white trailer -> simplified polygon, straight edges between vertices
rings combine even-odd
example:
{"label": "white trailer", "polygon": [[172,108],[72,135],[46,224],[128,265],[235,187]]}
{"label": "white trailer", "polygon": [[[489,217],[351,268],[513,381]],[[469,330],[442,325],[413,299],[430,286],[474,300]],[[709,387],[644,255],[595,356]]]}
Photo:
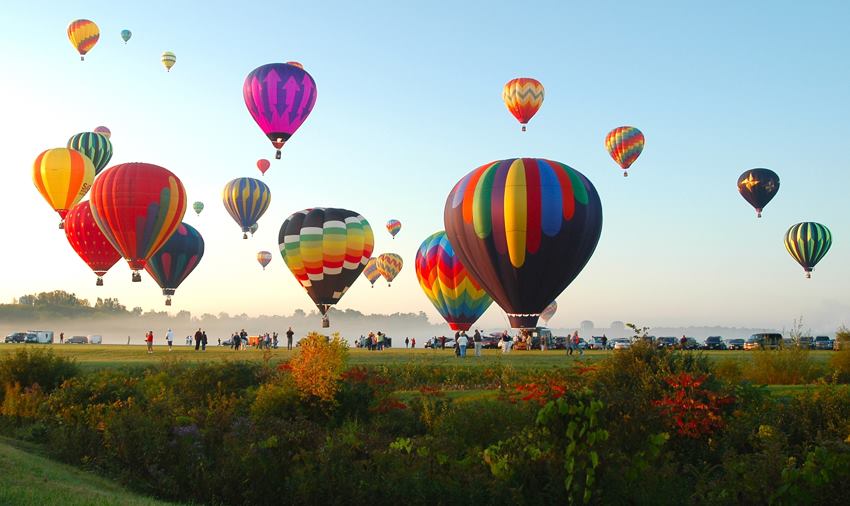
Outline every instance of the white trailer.
{"label": "white trailer", "polygon": [[54,331],[36,330],[29,330],[26,332],[34,334],[37,336],[37,342],[41,344],[52,344],[54,341]]}

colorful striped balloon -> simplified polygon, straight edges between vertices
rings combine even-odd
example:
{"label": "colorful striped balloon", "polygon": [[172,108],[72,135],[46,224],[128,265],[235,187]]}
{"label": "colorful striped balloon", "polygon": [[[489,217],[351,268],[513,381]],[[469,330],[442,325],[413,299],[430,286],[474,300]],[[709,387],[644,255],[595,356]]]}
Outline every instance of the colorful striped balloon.
{"label": "colorful striped balloon", "polygon": [[526,131],[526,125],[538,111],[542,105],[544,98],[544,87],[540,82],[532,78],[515,78],[505,84],[502,94],[503,101],[511,113],[522,125],[522,131]]}
{"label": "colorful striped balloon", "polygon": [[92,188],[91,201],[92,212],[98,226],[110,242],[127,261],[133,273],[132,279],[135,283],[141,281],[140,270],[144,269],[147,262],[169,239],[180,226],[187,207],[186,193],[182,183],[171,171],[157,165],[145,163],[126,163],[113,166],[103,171],[96,180]]}
{"label": "colorful striped balloon", "polygon": [[81,61],[84,61],[84,55],[88,53],[94,46],[97,42],[99,38],[99,27],[93,22],[86,19],[79,19],[70,23],[67,29],[67,34],[70,41],[77,50],[81,56]]}
{"label": "colorful striped balloon", "polygon": [[624,177],[628,176],[627,170],[635,161],[642,152],[645,142],[644,136],[640,130],[634,127],[626,126],[622,126],[614,129],[607,134],[605,141],[605,145],[610,155],[620,166],[624,171]]}
{"label": "colorful striped balloon", "polygon": [[267,251],[259,251],[256,256],[258,262],[262,267],[265,271],[265,267],[271,262],[272,258],[272,254]]}
{"label": "colorful striped balloon", "polygon": [[171,306],[171,297],[179,286],[197,266],[203,256],[205,244],[201,235],[194,227],[182,222],[165,244],[153,255],[145,265],[145,269],[162,289],[166,299],[165,305]]}
{"label": "colorful striped balloon", "polygon": [[271,195],[270,190],[266,184],[253,178],[243,177],[232,180],[225,185],[223,192],[223,203],[228,212],[240,227],[243,233],[243,239],[247,239],[247,233],[251,230],[251,226],[255,224],[266,211],[270,203]]}
{"label": "colorful striped balloon", "polygon": [[68,141],[67,147],[75,150],[87,156],[93,163],[96,176],[104,169],[111,159],[113,152],[113,148],[109,138],[101,134],[94,132],[84,132],[73,135]]}
{"label": "colorful striped balloon", "polygon": [[469,275],[467,271],[456,255],[444,231],[439,231],[426,238],[418,249],[415,260],[415,271],[421,287],[427,297],[453,330],[466,331],[474,324],[492,303],[492,299]]}
{"label": "colorful striped balloon", "polygon": [[111,137],[111,132],[109,128],[105,126],[97,126],[93,131],[93,132],[104,136],[108,139],[112,138]]}
{"label": "colorful striped balloon", "polygon": [[456,254],[470,274],[507,313],[514,329],[535,327],[539,315],[579,274],[595,250],[602,229],[602,206],[594,186],[583,174],[561,163],[543,159],[524,158],[495,161],[475,169],[459,181],[447,198],[444,215],[447,236]]}
{"label": "colorful striped balloon", "polygon": [[393,253],[386,253],[380,255],[377,260],[376,267],[378,271],[387,281],[390,287],[391,283],[399,273],[403,266],[403,260],[401,256]]}
{"label": "colorful striped balloon", "polygon": [[373,257],[368,260],[368,261],[363,271],[363,275],[368,279],[370,283],[372,288],[374,288],[374,284],[381,276],[377,269],[377,259]]}
{"label": "colorful striped balloon", "polygon": [[374,246],[374,235],[368,221],[356,212],[335,208],[313,208],[297,212],[288,217],[279,230],[279,246],[281,254],[287,266],[324,316],[332,305],[336,304],[358,277],[370,259]]}
{"label": "colorful striped balloon", "polygon": [[164,51],[161,56],[161,62],[168,72],[170,72],[170,70],[176,63],[176,56],[173,52],[169,51]]}
{"label": "colorful striped balloon", "polygon": [[96,286],[103,286],[102,276],[121,259],[120,253],[112,246],[96,224],[91,210],[89,201],[83,201],[72,208],[65,217],[65,234],[72,248],[97,276]]}
{"label": "colorful striped balloon", "polygon": [[807,278],[811,278],[811,273],[815,266],[828,252],[832,243],[832,236],[830,230],[824,225],[813,222],[803,222],[792,226],[786,233],[784,241],[786,249],[789,253],[804,269]]}
{"label": "colorful striped balloon", "polygon": [[388,232],[392,235],[393,239],[399,232],[401,228],[401,222],[394,219],[390,219],[386,225]]}
{"label": "colorful striped balloon", "polygon": [[549,320],[553,317],[557,310],[558,306],[556,301],[552,301],[543,311],[540,316],[540,320],[546,324],[548,324]]}
{"label": "colorful striped balloon", "polygon": [[[54,148],[45,151],[38,155],[33,164],[33,182],[38,190],[52,208],[64,219],[69,210],[73,207],[84,197],[91,187],[94,179],[95,171],[93,164],[89,158],[75,150],[67,148]],[[60,221],[59,229],[63,228],[63,222]]]}
{"label": "colorful striped balloon", "polygon": [[243,85],[243,98],[252,117],[277,150],[276,159],[281,159],[281,148],[306,120],[315,105],[317,94],[316,85],[311,75],[299,66],[281,63],[273,63],[258,67],[248,74]]}

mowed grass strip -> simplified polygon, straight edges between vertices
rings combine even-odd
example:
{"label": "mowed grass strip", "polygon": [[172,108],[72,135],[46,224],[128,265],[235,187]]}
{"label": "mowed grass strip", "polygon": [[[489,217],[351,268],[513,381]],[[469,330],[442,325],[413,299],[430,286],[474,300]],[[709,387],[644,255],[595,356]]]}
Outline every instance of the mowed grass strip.
{"label": "mowed grass strip", "polygon": [[75,506],[162,506],[176,503],[169,503],[137,495],[127,491],[117,484],[107,479],[52,460],[35,453],[35,448],[15,440],[0,437],[0,504],[14,506],[37,506],[52,505]]}

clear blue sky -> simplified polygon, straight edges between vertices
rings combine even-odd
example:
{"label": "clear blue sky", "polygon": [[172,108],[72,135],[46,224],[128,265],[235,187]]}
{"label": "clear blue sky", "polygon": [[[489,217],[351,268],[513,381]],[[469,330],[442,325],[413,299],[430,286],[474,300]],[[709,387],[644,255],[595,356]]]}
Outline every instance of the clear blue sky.
{"label": "clear blue sky", "polygon": [[[101,289],[56,228],[56,217],[31,184],[31,162],[42,149],[64,145],[69,135],[105,124],[113,130],[114,162],[143,161],[163,165],[182,177],[191,201],[202,200],[208,207],[200,217],[186,214],[207,240],[207,253],[199,267],[177,292],[173,310],[281,315],[313,307],[276,252],[278,228],[290,212],[313,206],[345,207],[362,213],[376,229],[377,252],[394,251],[405,257],[405,269],[391,288],[358,282],[339,304],[367,312],[424,311],[438,318],[417,284],[412,261],[420,241],[441,227],[445,195],[462,175],[487,161],[516,156],[545,156],[571,165],[592,179],[602,197],[605,219],[601,242],[584,272],[560,298],[556,326],[576,325],[581,319],[638,321],[649,325],[716,324],[783,327],[802,313],[813,326],[829,330],[850,319],[847,191],[850,174],[847,158],[850,5],[845,2],[661,2],[537,2],[532,10],[516,2],[206,2],[190,7],[187,2],[55,2],[6,5],[2,42],[4,70],[0,85],[0,126],[6,178],[0,232],[5,239],[0,267],[0,301],[39,290],[64,289],[88,298],[117,296],[125,305],[162,308],[162,297],[152,280],[131,284],[127,265],[115,266]],[[245,74],[263,63],[289,60],[301,61],[317,82],[318,100],[312,114],[264,178],[272,190],[272,203],[255,237],[246,242],[220,203],[220,189],[232,177],[260,175],[253,163],[274,152],[245,109],[240,90]],[[805,219],[825,223],[834,233],[833,248],[808,281],[781,244],[787,227]],[[524,135],[501,102],[501,85],[515,76],[534,76],[546,86],[546,101]],[[760,166],[771,168],[781,176],[782,188],[759,222],[734,185],[741,171]],[[626,180],[603,148],[606,131],[625,123],[644,130],[647,146]],[[101,40],[82,64],[65,36],[66,25],[75,18],[90,18],[100,25]],[[392,241],[382,226],[389,217],[403,221],[402,233]],[[172,73],[166,73],[158,60],[165,49],[178,55]],[[262,248],[275,254],[265,273],[252,257]],[[483,324],[504,325],[496,306],[486,314]],[[126,27],[134,33],[126,47],[118,35]]]}

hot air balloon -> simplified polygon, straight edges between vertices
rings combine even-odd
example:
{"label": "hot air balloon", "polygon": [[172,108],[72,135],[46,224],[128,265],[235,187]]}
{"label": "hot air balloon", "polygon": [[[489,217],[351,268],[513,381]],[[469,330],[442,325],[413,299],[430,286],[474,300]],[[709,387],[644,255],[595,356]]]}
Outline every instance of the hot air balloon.
{"label": "hot air balloon", "polygon": [[363,275],[368,279],[372,288],[374,288],[374,284],[381,276],[377,269],[377,259],[373,257],[369,259],[363,271]]}
{"label": "hot air balloon", "polygon": [[302,64],[296,61],[289,61],[285,63],[288,65],[289,65],[302,69],[304,68]]}
{"label": "hot air balloon", "polygon": [[175,65],[176,61],[176,55],[172,52],[166,51],[161,54],[161,61],[164,66],[169,73],[170,69]]}
{"label": "hot air balloon", "polygon": [[77,50],[81,57],[82,62],[84,59],[84,55],[88,53],[94,46],[97,42],[99,38],[99,27],[93,22],[86,19],[79,19],[70,23],[67,30],[68,37],[71,43]]}
{"label": "hot air balloon", "polygon": [[94,218],[101,230],[110,242],[127,261],[133,272],[132,281],[141,281],[140,270],[144,269],[149,258],[164,245],[181,224],[187,205],[186,194],[182,182],[170,171],[157,165],[145,163],[126,163],[113,166],[103,171],[92,186],[91,205]]}
{"label": "hot air balloon", "polygon": [[742,197],[755,208],[758,218],[762,217],[762,209],[771,201],[778,191],[780,186],[780,180],[777,174],[771,170],[764,168],[755,168],[745,172],[739,177],[737,182],[738,190]]}
{"label": "hot air balloon", "polygon": [[91,132],[84,132],[73,135],[68,141],[67,147],[78,151],[86,156],[92,161],[95,171],[95,175],[99,174],[106,166],[109,162],[113,153],[112,145],[109,138],[99,133]]}
{"label": "hot air balloon", "polygon": [[279,245],[281,254],[287,266],[311,298],[323,316],[323,327],[329,326],[327,312],[332,305],[336,304],[358,277],[370,259],[374,246],[373,232],[367,220],[355,212],[337,208],[313,208],[297,212],[288,217],[281,227],[279,233]]}
{"label": "hot air balloon", "polygon": [[549,322],[556,312],[558,307],[556,301],[552,301],[543,311],[540,316],[540,320],[546,324]]}
{"label": "hot air balloon", "polygon": [[132,36],[132,32],[129,30],[125,29],[121,31],[121,37],[125,44],[129,41]]}
{"label": "hot air balloon", "polygon": [[251,226],[255,224],[268,208],[270,202],[271,194],[267,185],[260,181],[252,178],[243,177],[232,180],[225,185],[223,192],[223,203],[228,212],[241,228],[243,233],[243,239],[247,239],[247,234],[250,230]]}
{"label": "hot air balloon", "polygon": [[421,287],[428,298],[448,324],[452,330],[467,331],[492,303],[492,299],[470,276],[456,255],[444,231],[439,231],[425,239],[417,251],[415,262],[415,271]]}
{"label": "hot air balloon", "polygon": [[259,251],[256,256],[257,260],[260,264],[264,270],[267,265],[271,262],[272,256],[271,252],[265,251]]}
{"label": "hot air balloon", "polygon": [[[54,148],[42,152],[35,160],[33,166],[33,179],[35,186],[48,203],[60,216],[64,220],[67,212],[79,202],[91,188],[95,173],[94,166],[89,158],[75,150],[67,148]],[[60,220],[59,229],[63,228],[63,224]]]}
{"label": "hot air balloon", "polygon": [[97,126],[93,131],[93,132],[104,136],[108,139],[112,138],[111,137],[111,133],[110,129],[105,126]]}
{"label": "hot air balloon", "polygon": [[819,261],[826,255],[832,244],[832,238],[830,230],[824,225],[813,222],[803,222],[794,225],[786,232],[784,242],[788,252],[804,269],[807,278],[811,278],[811,272]]}
{"label": "hot air balloon", "polygon": [[249,229],[250,234],[251,232],[252,238],[258,229],[258,223],[253,223]]}
{"label": "hot air balloon", "polygon": [[264,175],[266,171],[270,168],[270,164],[269,160],[265,159],[259,159],[257,162],[257,166],[261,173]]}
{"label": "hot air balloon", "polygon": [[197,201],[193,203],[192,207],[198,217],[205,207],[203,202]]}
{"label": "hot air balloon", "polygon": [[460,180],[447,198],[444,215],[447,236],[456,254],[470,274],[504,310],[514,328],[535,328],[540,313],[576,278],[595,250],[602,229],[602,205],[593,184],[581,173],[562,163],[543,159],[525,158],[494,161],[475,169]]}
{"label": "hot air balloon", "polygon": [[196,267],[204,255],[204,240],[198,231],[194,227],[182,222],[163,246],[156,251],[145,264],[145,269],[161,288],[166,298],[165,306],[171,306],[171,297],[180,285]]}
{"label": "hot air balloon", "polygon": [[401,222],[394,219],[390,219],[386,225],[388,232],[392,235],[393,239],[399,233],[401,226]]}
{"label": "hot air balloon", "polygon": [[380,255],[377,260],[376,268],[381,275],[388,282],[388,286],[391,286],[391,283],[402,269],[403,265],[402,257],[393,253],[386,253]]}
{"label": "hot air balloon", "polygon": [[644,136],[640,130],[634,127],[626,126],[622,126],[614,129],[607,134],[605,141],[605,145],[610,155],[624,171],[624,177],[628,176],[627,170],[635,161],[641,153],[643,149],[645,141]]}
{"label": "hot air balloon", "polygon": [[65,234],[71,246],[78,255],[91,269],[97,277],[96,286],[103,286],[103,277],[111,267],[121,259],[121,255],[110,243],[98,227],[91,212],[89,201],[83,201],[72,208],[65,217]]}
{"label": "hot air balloon", "polygon": [[510,112],[522,124],[522,131],[526,131],[526,125],[539,110],[544,100],[544,86],[538,81],[531,78],[516,78],[506,83],[503,89],[502,96],[504,102]]}
{"label": "hot air balloon", "polygon": [[281,149],[285,143],[303,123],[309,115],[315,103],[317,94],[315,80],[302,68],[290,64],[274,63],[264,65],[255,69],[246,77],[243,87],[243,95],[247,108],[255,121],[277,150],[276,159],[281,159]]}

